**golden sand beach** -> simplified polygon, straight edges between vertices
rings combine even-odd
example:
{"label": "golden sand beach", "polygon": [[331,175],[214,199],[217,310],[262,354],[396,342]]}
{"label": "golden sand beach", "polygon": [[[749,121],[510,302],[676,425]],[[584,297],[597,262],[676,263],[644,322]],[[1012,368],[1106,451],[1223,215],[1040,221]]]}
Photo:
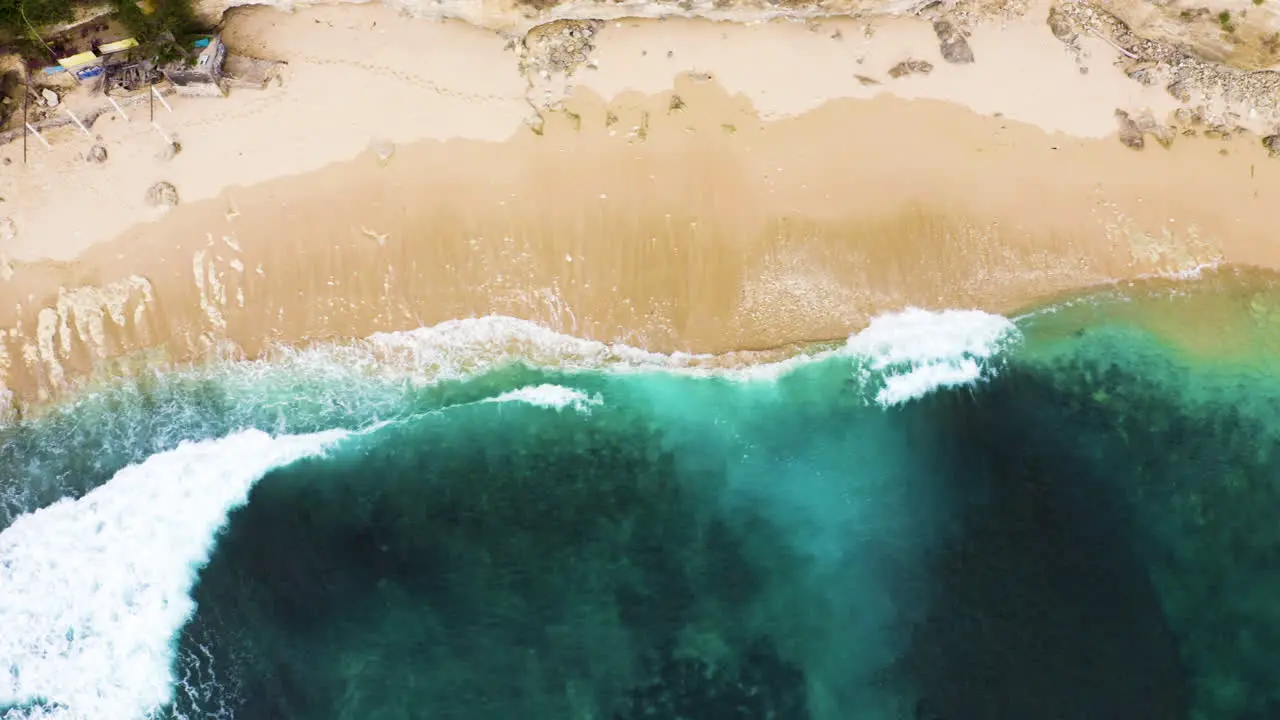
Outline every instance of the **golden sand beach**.
{"label": "golden sand beach", "polygon": [[[569,334],[660,351],[731,352],[843,337],[880,312],[906,307],[972,307],[1005,313],[1094,286],[1221,266],[1280,267],[1273,212],[1280,193],[1280,163],[1263,140],[1276,130],[1274,74],[1181,54],[1136,31],[1157,23],[1121,3],[1059,6],[980,3],[923,10],[906,17],[865,16],[746,23],[684,18],[573,20],[489,29],[458,20],[416,19],[381,5],[231,9],[220,31],[232,54],[281,63],[264,89],[234,89],[222,98],[172,98],[151,123],[143,110],[103,114],[84,138],[72,126],[47,134],[51,148],[0,145],[0,216],[6,218],[0,265],[0,383],[22,400],[48,400],[113,359],[146,351],[173,363],[217,355],[251,358],[274,346],[353,338],[489,313],[529,319]],[[162,181],[177,189],[177,206],[149,204],[147,189]],[[105,163],[85,160],[94,144],[106,149]]]}

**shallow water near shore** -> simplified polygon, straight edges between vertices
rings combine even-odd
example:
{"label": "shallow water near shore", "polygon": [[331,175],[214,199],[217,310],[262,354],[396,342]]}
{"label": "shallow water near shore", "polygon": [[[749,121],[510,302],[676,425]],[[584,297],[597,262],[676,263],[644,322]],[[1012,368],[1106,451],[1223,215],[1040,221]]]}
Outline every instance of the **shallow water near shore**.
{"label": "shallow water near shore", "polygon": [[[1199,280],[1117,289],[1008,320],[979,312],[911,312],[881,318],[843,345],[770,366],[712,370],[707,362],[587,343],[502,318],[467,321],[268,362],[147,376],[59,407],[0,434],[0,702],[9,718],[758,718],[1256,718],[1280,715],[1274,668],[1280,663],[1280,539],[1273,520],[1280,484],[1271,462],[1280,441],[1280,383],[1271,371],[1269,281],[1223,271]],[[1168,332],[1180,318],[1203,325],[1198,346]]]}

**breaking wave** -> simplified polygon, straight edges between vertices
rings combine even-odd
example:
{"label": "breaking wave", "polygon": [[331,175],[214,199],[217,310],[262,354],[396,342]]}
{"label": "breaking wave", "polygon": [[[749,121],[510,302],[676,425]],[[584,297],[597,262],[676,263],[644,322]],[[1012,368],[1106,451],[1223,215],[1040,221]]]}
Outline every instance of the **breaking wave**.
{"label": "breaking wave", "polygon": [[[1277,547],[1255,508],[1278,489],[1269,464],[1280,384],[1189,359],[1135,325],[1071,326],[1064,312],[1011,320],[980,312],[911,310],[881,317],[846,341],[776,359],[660,354],[573,338],[513,318],[485,317],[238,363],[131,379],[0,432],[0,718],[315,718],[396,716],[575,718],[775,717],[789,720],[911,717],[1242,718],[1280,706],[1265,671],[1275,644],[1223,648],[1213,637],[1280,637],[1280,626],[1255,599],[1277,572],[1264,562]],[[1185,529],[1221,517],[1246,518],[1206,536]]]}

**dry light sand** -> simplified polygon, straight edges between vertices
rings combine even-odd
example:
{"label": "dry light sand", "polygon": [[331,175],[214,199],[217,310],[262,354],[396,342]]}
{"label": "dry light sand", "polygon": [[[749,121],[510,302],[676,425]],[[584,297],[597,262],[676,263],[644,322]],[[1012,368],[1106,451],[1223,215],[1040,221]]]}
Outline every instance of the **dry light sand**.
{"label": "dry light sand", "polygon": [[[52,151],[34,144],[24,166],[19,142],[0,147],[0,212],[17,232],[0,246],[0,384],[25,400],[48,400],[114,357],[151,349],[176,362],[213,354],[254,356],[274,345],[358,337],[490,312],[526,318],[574,335],[664,351],[723,352],[842,337],[878,313],[908,305],[1012,310],[1092,285],[1222,263],[1280,267],[1280,244],[1273,241],[1280,168],[1254,136],[1186,136],[1136,152],[1116,140],[1117,108],[1163,120],[1176,106],[1167,92],[1132,81],[1111,66],[1118,52],[1098,38],[1085,38],[1079,58],[1053,37],[1040,5],[1021,18],[978,26],[969,39],[976,63],[944,62],[932,27],[920,21],[729,24],[681,20],[608,22],[595,33],[589,64],[568,78],[523,71],[507,37],[459,23],[410,20],[384,8],[341,6],[285,14],[265,7],[234,12],[223,33],[234,52],[287,61],[279,83],[214,99],[177,98],[155,118],[184,148],[174,159],[161,159],[164,142],[140,109],[96,121],[97,142],[66,130],[51,135]],[[146,188],[159,180],[175,184],[183,202],[163,214],[145,203]],[[888,68],[908,58],[928,61],[933,72],[891,79]],[[108,162],[92,164],[82,158],[94,141],[108,148]],[[385,163],[369,148],[394,144]]]}

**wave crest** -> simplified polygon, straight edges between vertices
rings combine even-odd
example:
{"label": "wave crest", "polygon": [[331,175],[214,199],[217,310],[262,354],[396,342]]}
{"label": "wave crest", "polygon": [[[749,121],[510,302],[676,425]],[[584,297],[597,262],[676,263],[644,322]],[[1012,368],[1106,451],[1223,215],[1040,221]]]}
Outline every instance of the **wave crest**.
{"label": "wave crest", "polygon": [[170,702],[174,690],[173,657],[175,638],[195,608],[189,593],[230,511],[246,502],[252,485],[270,470],[322,452],[348,435],[344,430],[274,438],[259,430],[246,430],[218,440],[184,444],[125,469],[78,500],[65,499],[15,520],[0,537],[0,707],[9,706],[5,720],[140,718]]}
{"label": "wave crest", "polygon": [[919,398],[938,388],[962,386],[990,377],[997,369],[991,360],[1007,347],[1021,339],[1021,333],[1011,321],[1001,316],[974,310],[952,310],[934,312],[911,308],[899,313],[875,317],[867,328],[851,337],[845,345],[845,351],[862,359],[856,375],[865,386],[880,386],[874,397],[881,406],[891,406]]}

